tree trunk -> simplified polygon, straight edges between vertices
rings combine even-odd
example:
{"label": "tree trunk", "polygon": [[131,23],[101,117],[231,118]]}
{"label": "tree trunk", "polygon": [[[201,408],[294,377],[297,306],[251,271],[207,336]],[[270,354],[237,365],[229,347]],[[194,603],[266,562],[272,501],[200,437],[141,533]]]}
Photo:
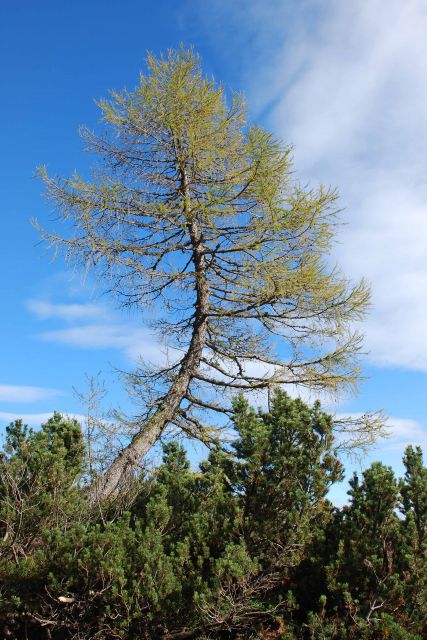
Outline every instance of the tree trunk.
{"label": "tree trunk", "polygon": [[[176,379],[160,405],[154,414],[134,436],[129,445],[121,451],[105,473],[89,488],[88,497],[89,504],[93,505],[107,499],[116,491],[119,486],[138,466],[140,461],[155,443],[158,439],[167,425],[171,422],[187,392],[191,381],[199,366],[206,337],[209,300],[209,292],[206,277],[206,261],[201,236],[199,232],[196,219],[192,218],[187,225],[192,246],[195,275],[195,285],[196,293],[195,316],[190,344]],[[184,199],[184,214],[190,219],[187,178],[183,170],[182,175],[182,188]]]}

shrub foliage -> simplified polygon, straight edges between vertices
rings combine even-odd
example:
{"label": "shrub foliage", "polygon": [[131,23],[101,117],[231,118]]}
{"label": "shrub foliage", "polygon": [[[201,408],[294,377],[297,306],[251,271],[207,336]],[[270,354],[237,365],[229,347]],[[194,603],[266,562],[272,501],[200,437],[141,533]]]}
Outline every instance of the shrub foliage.
{"label": "shrub foliage", "polygon": [[52,639],[235,638],[330,639],[420,639],[427,636],[427,473],[420,448],[407,448],[404,459],[405,476],[397,481],[391,469],[378,462],[350,481],[349,503],[338,510],[327,498],[329,487],[343,478],[343,467],[337,457],[332,418],[316,403],[313,407],[277,391],[267,411],[253,410],[241,396],[234,403],[234,440],[227,447],[214,445],[196,471],[191,466],[185,450],[177,441],[164,444],[162,462],[155,470],[138,478],[127,497],[89,510],[84,479],[86,459],[84,440],[79,424],[56,414],[36,432],[17,421],[8,426],[0,463],[0,633],[3,638]]}

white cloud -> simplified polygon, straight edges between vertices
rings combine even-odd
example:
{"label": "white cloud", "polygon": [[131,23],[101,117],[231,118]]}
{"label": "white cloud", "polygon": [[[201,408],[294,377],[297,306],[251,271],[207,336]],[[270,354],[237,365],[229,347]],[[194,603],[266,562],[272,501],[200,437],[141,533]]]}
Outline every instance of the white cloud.
{"label": "white cloud", "polygon": [[363,221],[345,234],[341,260],[348,272],[358,276],[364,270],[373,285],[373,308],[366,325],[367,337],[366,345],[369,350],[369,359],[376,364],[409,368],[414,370],[427,371],[427,333],[425,329],[425,321],[427,317],[427,300],[425,294],[427,285],[427,195],[424,201],[420,193],[411,193],[409,188],[402,188],[396,179],[396,185],[378,185],[378,190],[383,196],[372,194],[371,202],[365,202]]}
{"label": "white cloud", "polygon": [[[275,73],[277,78],[272,90],[264,92],[264,105],[275,101],[271,115],[272,126],[282,137],[294,143],[297,172],[314,181],[320,179],[340,187],[346,220],[351,222],[342,233],[336,254],[345,272],[354,277],[365,274],[373,285],[373,308],[366,327],[369,358],[375,364],[427,371],[426,293],[427,277],[427,124],[427,4],[422,0],[376,0],[347,3],[334,0],[318,15],[315,26],[298,22],[298,37],[294,36],[289,46],[285,41],[276,56]],[[288,69],[295,66],[296,55],[299,71],[278,97],[275,92],[289,80]]]}
{"label": "white cloud", "polygon": [[[358,156],[369,150],[370,158],[378,152],[380,156],[384,150],[412,155],[414,145],[422,152],[422,145],[419,136],[414,135],[420,121],[426,118],[422,99],[427,93],[424,82],[427,67],[425,33],[427,22],[427,7],[422,0],[409,0],[403,4],[400,0],[360,0],[350,3],[333,0],[317,15],[314,26],[307,19],[298,23],[298,44],[284,42],[277,56],[276,74],[285,82],[288,76],[289,63],[294,64],[295,52],[299,60],[299,73],[294,76],[285,93],[281,95],[273,111],[272,119],[278,129],[294,142],[300,167],[310,170],[320,161],[324,171],[330,158],[334,171],[337,167],[337,156],[348,162],[364,163],[366,159]],[[426,132],[420,131],[420,135],[425,138]]]}
{"label": "white cloud", "polygon": [[38,317],[42,319],[57,318],[69,321],[73,321],[91,318],[102,318],[106,311],[103,306],[96,304],[80,304],[76,303],[70,304],[57,304],[44,300],[32,299],[27,302],[28,309]]}
{"label": "white cloud", "polygon": [[407,445],[421,446],[423,450],[427,452],[427,431],[425,427],[415,420],[407,418],[390,417],[388,420],[388,424],[390,436],[382,445],[382,450],[389,451],[396,450],[403,451]]}
{"label": "white cloud", "polygon": [[105,305],[85,303],[72,303],[60,304],[46,300],[32,299],[27,302],[27,308],[41,320],[62,320],[67,323],[67,327],[36,333],[37,338],[45,341],[65,344],[73,347],[93,349],[116,349],[122,351],[130,360],[136,360],[140,357],[147,361],[156,363],[166,361],[177,355],[176,351],[163,348],[154,334],[147,329],[136,326],[131,322],[122,322],[118,321],[114,311]]}
{"label": "white cloud", "polygon": [[[4,423],[8,424],[18,419],[22,419],[23,423],[33,427],[37,427],[46,422],[52,417],[53,411],[49,412],[31,413],[0,412],[0,421]],[[63,413],[64,417],[69,418],[74,418],[82,424],[84,424],[86,417],[81,414],[75,414]]]}
{"label": "white cloud", "polygon": [[56,342],[80,348],[101,349],[117,349],[123,351],[130,359],[135,360],[141,357],[146,361],[156,363],[170,359],[175,353],[172,349],[167,353],[153,334],[148,329],[137,328],[130,324],[94,324],[72,327],[40,333],[38,337],[43,340],[51,342]]}
{"label": "white cloud", "polygon": [[[377,442],[371,453],[374,454],[376,450],[381,450],[382,454],[396,452],[401,456],[407,445],[420,446],[427,452],[427,428],[415,419],[392,416],[386,418],[386,437],[380,438]],[[348,414],[337,414],[337,419],[354,418],[358,418],[362,417],[363,413],[350,413]]]}
{"label": "white cloud", "polygon": [[48,388],[33,386],[12,385],[6,384],[0,384],[0,402],[7,403],[18,402],[29,403],[53,397],[61,393],[59,390]]}
{"label": "white cloud", "polygon": [[199,16],[220,60],[233,60],[231,81],[247,91],[249,108],[260,116],[278,136],[295,145],[296,174],[314,184],[321,181],[338,187],[342,195],[343,219],[350,224],[344,228],[335,254],[345,273],[354,278],[365,275],[373,286],[373,305],[366,329],[370,361],[378,365],[427,371],[427,333],[424,326],[427,315],[427,153],[427,3],[423,0],[329,0],[255,0],[251,2],[212,0],[209,10],[202,9]]}

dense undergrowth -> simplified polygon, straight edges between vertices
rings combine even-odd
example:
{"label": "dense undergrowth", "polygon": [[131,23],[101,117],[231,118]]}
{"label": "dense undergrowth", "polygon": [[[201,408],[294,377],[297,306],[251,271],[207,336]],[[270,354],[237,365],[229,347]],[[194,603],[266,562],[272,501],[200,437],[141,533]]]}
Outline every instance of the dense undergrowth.
{"label": "dense undergrowth", "polygon": [[256,412],[241,398],[234,403],[235,441],[226,449],[214,446],[199,468],[193,471],[182,446],[174,441],[164,445],[163,464],[148,474],[142,475],[108,505],[88,511],[85,501],[86,444],[79,423],[56,414],[35,433],[18,421],[8,427],[0,463],[0,637],[20,639],[99,639],[188,638],[371,639],[415,640],[427,637],[427,474],[420,449],[409,447],[404,454],[405,477],[397,481],[391,469],[378,462],[350,481],[349,504],[338,510],[326,499],[330,486],[343,478],[343,468],[336,453],[332,419],[316,403],[313,407],[277,392],[268,412]]}

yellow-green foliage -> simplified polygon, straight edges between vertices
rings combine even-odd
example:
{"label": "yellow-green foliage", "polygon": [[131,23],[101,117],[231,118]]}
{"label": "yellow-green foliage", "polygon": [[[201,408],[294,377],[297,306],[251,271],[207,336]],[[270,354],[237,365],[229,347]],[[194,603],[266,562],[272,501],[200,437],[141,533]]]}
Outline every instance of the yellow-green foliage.
{"label": "yellow-green foliage", "polygon": [[[79,264],[96,267],[106,288],[113,289],[124,304],[143,308],[153,302],[155,309],[150,317],[169,346],[189,353],[199,303],[197,289],[202,281],[205,299],[203,321],[207,326],[201,360],[191,375],[192,387],[186,399],[196,409],[224,410],[230,408],[222,389],[242,390],[295,382],[336,392],[357,382],[360,372],[358,362],[361,338],[351,325],[364,316],[370,298],[366,282],[352,284],[331,264],[329,256],[336,227],[337,192],[329,188],[306,188],[294,177],[290,147],[248,120],[244,99],[239,95],[228,96],[224,88],[202,74],[199,56],[183,47],[159,57],[147,56],[147,72],[133,91],[122,90],[99,102],[105,129],[97,134],[83,128],[82,133],[88,149],[102,159],[91,181],[76,175],[66,180],[41,172],[48,193],[73,235],[41,231],[46,240]],[[143,367],[129,378],[135,394],[146,403],[148,417],[180,373],[185,356],[166,367]],[[193,422],[180,414],[179,424],[203,438],[205,423]],[[195,246],[203,257],[203,265],[195,259]]]}

